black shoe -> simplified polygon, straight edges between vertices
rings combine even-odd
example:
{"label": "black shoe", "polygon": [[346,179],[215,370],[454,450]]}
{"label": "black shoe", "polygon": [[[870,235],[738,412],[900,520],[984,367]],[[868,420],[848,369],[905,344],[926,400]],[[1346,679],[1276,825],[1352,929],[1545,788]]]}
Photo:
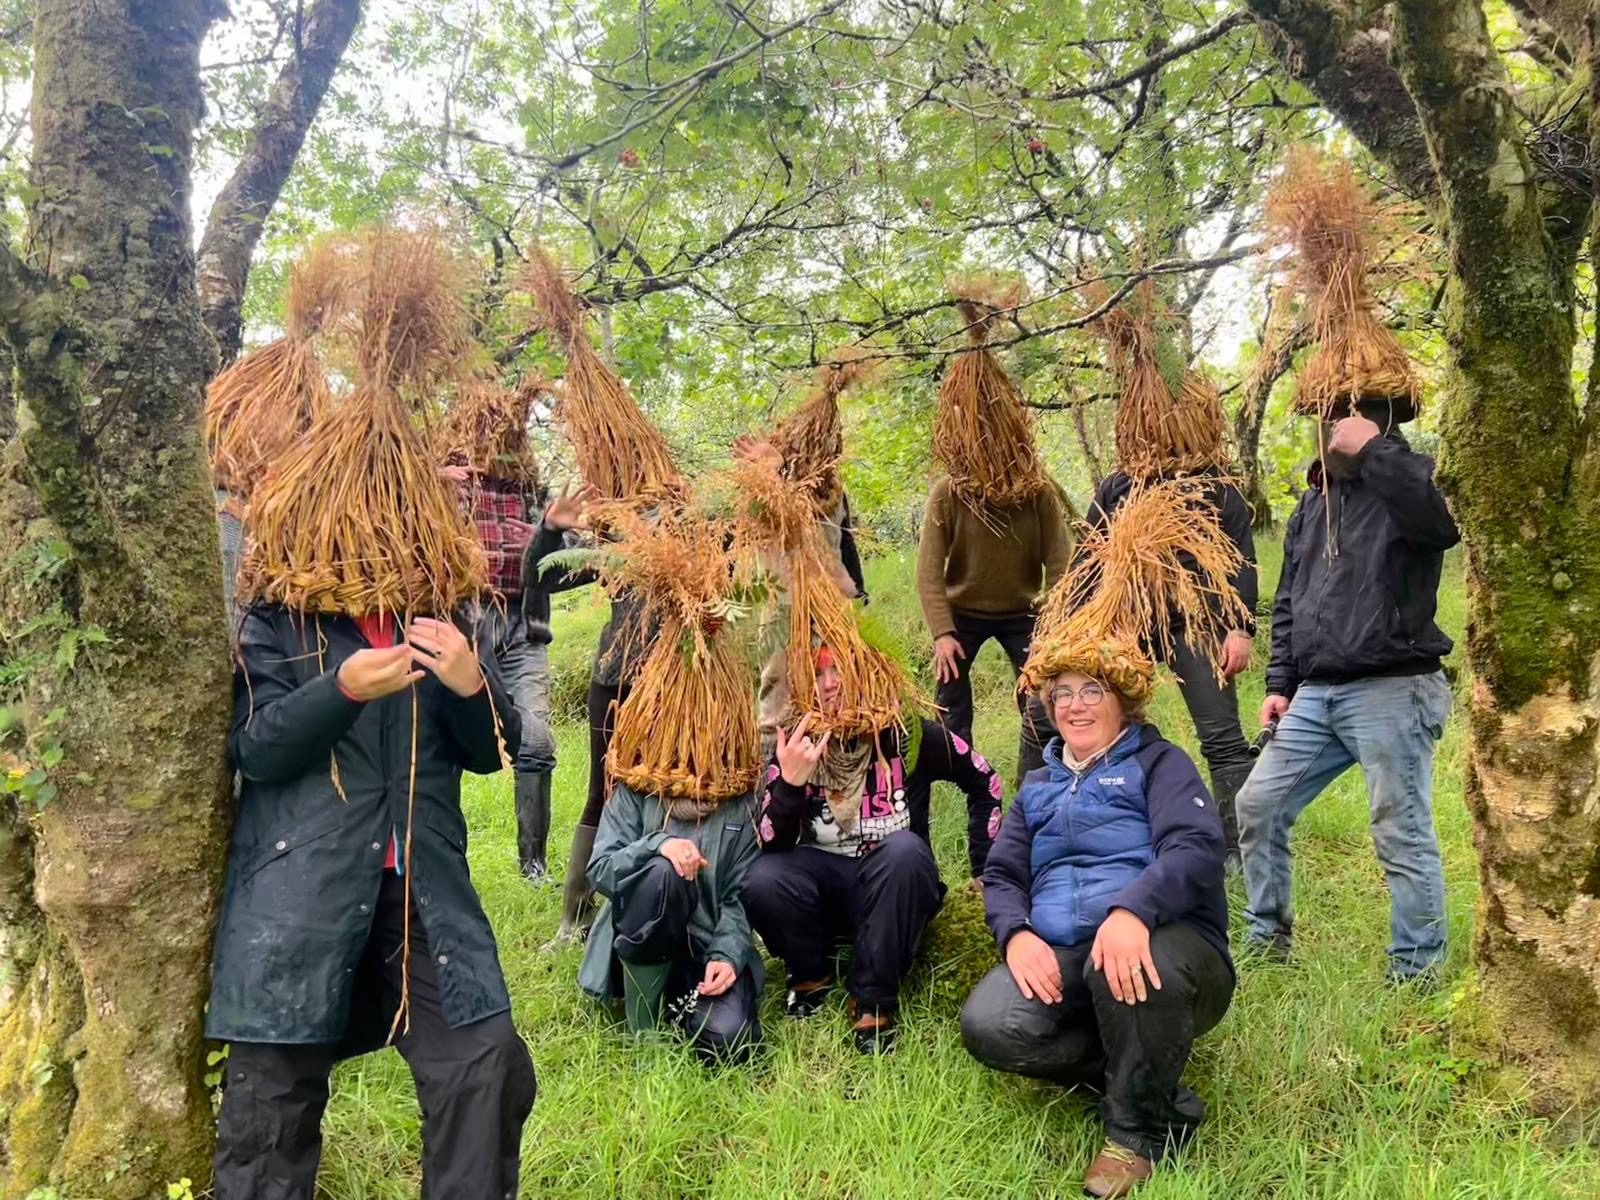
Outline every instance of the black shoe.
{"label": "black shoe", "polygon": [[1267,939],[1253,937],[1247,938],[1242,948],[1241,957],[1251,960],[1273,964],[1286,964],[1290,961],[1292,941],[1290,934],[1280,932]]}
{"label": "black shoe", "polygon": [[808,1018],[816,1014],[825,1004],[831,989],[831,983],[826,982],[819,985],[801,990],[791,989],[786,993],[785,1010],[787,1016],[798,1019]]}
{"label": "black shoe", "polygon": [[543,857],[524,860],[519,863],[519,869],[524,878],[533,883],[546,886],[553,886],[555,882],[549,871],[547,863]]}
{"label": "black shoe", "polygon": [[1405,972],[1390,966],[1385,973],[1385,984],[1392,988],[1404,988],[1421,995],[1430,995],[1438,990],[1441,985],[1441,969],[1437,964],[1415,971]]}
{"label": "black shoe", "polygon": [[896,1028],[892,1017],[881,1016],[877,1024],[858,1024],[851,1030],[857,1052],[866,1055],[885,1055],[893,1052],[896,1044]]}

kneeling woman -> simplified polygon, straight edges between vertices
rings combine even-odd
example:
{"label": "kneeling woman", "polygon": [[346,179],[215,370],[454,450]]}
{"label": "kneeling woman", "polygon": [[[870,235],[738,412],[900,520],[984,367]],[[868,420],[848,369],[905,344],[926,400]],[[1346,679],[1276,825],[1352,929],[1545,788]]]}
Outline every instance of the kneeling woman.
{"label": "kneeling woman", "polygon": [[[1023,681],[1039,688],[1058,734],[1045,749],[1045,765],[1030,774],[1000,828],[983,877],[987,919],[1004,959],[971,994],[960,1018],[964,1044],[978,1060],[997,1069],[1100,1092],[1108,1139],[1083,1181],[1086,1193],[1099,1197],[1124,1196],[1152,1173],[1154,1162],[1186,1143],[1203,1117],[1204,1104],[1180,1082],[1195,1039],[1222,1020],[1236,984],[1228,952],[1223,823],[1191,759],[1143,719],[1155,667],[1139,642],[1143,597],[1161,611],[1174,594],[1187,601],[1197,630],[1205,624],[1201,593],[1182,590],[1184,540],[1159,548],[1146,508],[1183,503],[1176,495],[1143,499],[1093,549],[1119,569],[1132,560],[1149,578],[1125,569],[1070,581],[1059,608],[1049,603]],[[1130,532],[1141,538],[1139,555],[1122,554]],[[1189,522],[1169,521],[1159,525],[1192,536]],[[1093,585],[1100,589],[1086,604],[1074,605]]]}
{"label": "kneeling woman", "polygon": [[758,854],[749,793],[716,802],[661,798],[618,783],[604,809],[586,879],[605,899],[589,937],[579,979],[581,988],[601,1002],[623,995],[629,1032],[644,1032],[666,1020],[678,1024],[702,1059],[744,1059],[762,1040],[757,1008],[764,977],[740,897],[747,870]]}
{"label": "kneeling woman", "polygon": [[[806,736],[810,719],[802,716],[791,734],[780,729],[776,761],[768,768],[758,831],[763,852],[751,870],[745,888],[745,906],[767,946],[784,961],[789,983],[787,1014],[803,1018],[818,1011],[832,983],[832,959],[841,942],[852,947],[847,985],[858,1050],[879,1054],[893,1049],[893,1024],[900,986],[910,968],[925,928],[941,906],[944,890],[929,842],[929,800],[934,781],[954,781],[967,796],[969,862],[974,878],[982,872],[1000,810],[1001,780],[982,756],[934,722],[921,721],[915,754],[896,728],[842,741]],[[842,681],[827,646],[817,653],[817,699],[825,711],[840,704]]]}

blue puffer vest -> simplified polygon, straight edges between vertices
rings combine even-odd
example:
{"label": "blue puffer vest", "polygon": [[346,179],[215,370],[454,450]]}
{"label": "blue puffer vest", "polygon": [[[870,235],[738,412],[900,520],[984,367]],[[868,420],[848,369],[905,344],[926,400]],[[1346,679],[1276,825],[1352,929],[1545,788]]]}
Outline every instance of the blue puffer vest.
{"label": "blue puffer vest", "polygon": [[1092,939],[1108,913],[1110,899],[1134,881],[1153,860],[1153,839],[1147,811],[1145,772],[1135,756],[1143,741],[1144,725],[1133,725],[1080,777],[1063,763],[1061,740],[1053,740],[1044,752],[1045,766],[1031,774],[1015,803],[1033,833],[1031,860],[1031,920],[1036,933],[1052,945],[1075,945]]}

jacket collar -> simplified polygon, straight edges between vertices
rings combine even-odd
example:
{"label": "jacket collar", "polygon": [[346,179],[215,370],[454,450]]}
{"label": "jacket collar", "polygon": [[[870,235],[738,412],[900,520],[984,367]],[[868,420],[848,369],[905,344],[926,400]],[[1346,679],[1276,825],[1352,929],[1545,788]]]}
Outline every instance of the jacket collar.
{"label": "jacket collar", "polygon": [[[1092,769],[1113,764],[1129,758],[1139,750],[1144,741],[1146,728],[1152,728],[1134,722],[1109,747],[1098,754],[1083,769],[1084,776]],[[1082,777],[1064,761],[1064,741],[1058,736],[1050,741],[1044,751],[1044,762],[1051,781],[1065,783]]]}

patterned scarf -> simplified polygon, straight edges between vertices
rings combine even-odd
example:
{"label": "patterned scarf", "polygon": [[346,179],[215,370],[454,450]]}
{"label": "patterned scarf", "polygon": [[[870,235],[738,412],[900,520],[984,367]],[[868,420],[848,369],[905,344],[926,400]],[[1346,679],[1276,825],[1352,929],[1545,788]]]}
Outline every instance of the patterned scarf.
{"label": "patterned scarf", "polygon": [[848,741],[831,741],[813,773],[812,783],[823,790],[836,824],[842,834],[848,836],[854,833],[861,811],[861,796],[876,744],[875,736],[864,736]]}

